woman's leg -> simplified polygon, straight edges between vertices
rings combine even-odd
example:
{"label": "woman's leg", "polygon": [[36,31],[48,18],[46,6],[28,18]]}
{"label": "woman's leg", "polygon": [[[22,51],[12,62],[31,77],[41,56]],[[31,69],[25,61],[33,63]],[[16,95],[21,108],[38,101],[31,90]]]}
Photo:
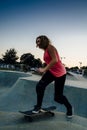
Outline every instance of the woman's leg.
{"label": "woman's leg", "polygon": [[64,87],[66,76],[67,75],[63,75],[63,76],[55,79],[55,95],[54,100],[59,103],[62,104],[64,104],[67,109],[67,113],[69,110],[72,110],[72,107],[68,100],[63,94]]}
{"label": "woman's leg", "polygon": [[49,83],[51,83],[54,79],[54,77],[48,70],[42,77],[41,79],[36,86],[37,98],[37,106],[40,107],[41,107],[43,99],[45,89]]}

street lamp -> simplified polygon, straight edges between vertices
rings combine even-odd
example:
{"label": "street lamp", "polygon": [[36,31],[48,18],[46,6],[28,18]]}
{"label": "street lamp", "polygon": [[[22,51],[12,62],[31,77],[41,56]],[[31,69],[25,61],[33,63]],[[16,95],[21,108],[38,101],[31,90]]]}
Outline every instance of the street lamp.
{"label": "street lamp", "polygon": [[66,57],[61,57],[61,60],[65,67],[65,64],[63,63],[63,59],[66,59]]}
{"label": "street lamp", "polygon": [[63,59],[65,59],[65,57],[61,57],[61,61]]}
{"label": "street lamp", "polygon": [[80,68],[81,70],[82,62],[79,62],[80,66]]}

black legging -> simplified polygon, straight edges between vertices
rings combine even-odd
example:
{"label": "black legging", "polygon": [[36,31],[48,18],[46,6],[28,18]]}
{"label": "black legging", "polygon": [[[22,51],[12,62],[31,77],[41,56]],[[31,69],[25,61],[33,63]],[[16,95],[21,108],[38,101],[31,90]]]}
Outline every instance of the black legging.
{"label": "black legging", "polygon": [[36,86],[37,98],[37,106],[40,107],[41,107],[43,99],[45,88],[46,90],[47,85],[51,83],[53,81],[54,81],[55,91],[54,96],[54,100],[59,103],[62,104],[64,104],[68,110],[68,108],[71,108],[71,104],[69,103],[67,99],[63,94],[64,85],[66,77],[66,74],[60,77],[56,77],[51,74],[50,71],[47,71],[42,77],[41,79]]}

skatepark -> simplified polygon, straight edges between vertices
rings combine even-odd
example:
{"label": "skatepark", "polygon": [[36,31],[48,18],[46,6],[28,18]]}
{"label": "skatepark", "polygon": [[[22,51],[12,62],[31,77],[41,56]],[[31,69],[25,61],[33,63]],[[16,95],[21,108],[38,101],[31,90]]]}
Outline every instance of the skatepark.
{"label": "skatepark", "polygon": [[66,111],[66,110],[63,105],[61,105],[55,102],[54,99],[54,90],[53,83],[52,83],[47,87],[43,101],[43,107],[53,106],[51,105],[53,105],[57,107],[55,111],[54,109],[55,116],[53,117],[39,118],[34,120],[32,123],[24,120],[23,115],[18,112],[20,110],[28,110],[33,109],[33,107],[36,103],[36,95],[35,88],[38,81],[41,77],[40,75],[36,75],[31,73],[15,72],[11,71],[0,71],[0,130],[18,130],[22,129],[31,130],[45,130],[43,129],[50,130],[71,130],[87,130],[87,79],[83,78],[81,75],[77,75],[70,73],[67,77],[65,85],[64,93],[67,97],[73,106],[74,110],[74,114],[72,119],[67,119],[65,115]]}

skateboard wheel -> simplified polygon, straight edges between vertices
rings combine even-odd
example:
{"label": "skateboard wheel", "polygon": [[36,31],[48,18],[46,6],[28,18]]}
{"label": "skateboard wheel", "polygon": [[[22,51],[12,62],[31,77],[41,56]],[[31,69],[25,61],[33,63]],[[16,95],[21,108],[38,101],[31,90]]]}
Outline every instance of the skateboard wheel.
{"label": "skateboard wheel", "polygon": [[50,112],[48,113],[52,116],[56,115],[52,112]]}
{"label": "skateboard wheel", "polygon": [[52,113],[50,114],[53,116],[56,114]]}

